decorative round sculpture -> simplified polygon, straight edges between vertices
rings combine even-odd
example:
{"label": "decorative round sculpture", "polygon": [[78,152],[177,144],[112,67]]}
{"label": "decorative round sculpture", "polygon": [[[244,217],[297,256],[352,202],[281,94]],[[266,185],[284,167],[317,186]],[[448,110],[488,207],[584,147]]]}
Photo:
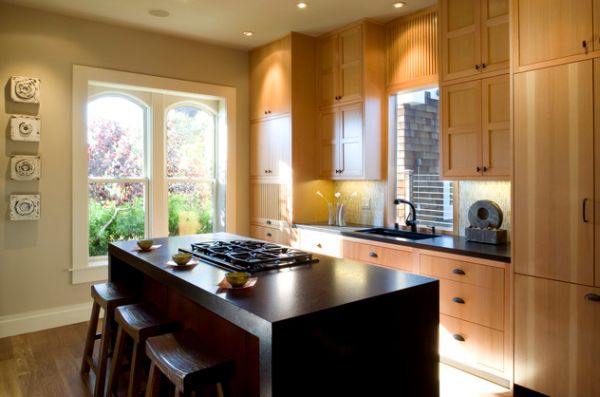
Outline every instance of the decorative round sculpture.
{"label": "decorative round sculpture", "polygon": [[34,213],[36,209],[36,205],[33,201],[33,200],[26,198],[25,198],[18,201],[15,206],[15,212],[20,216],[28,216],[34,214]]}
{"label": "decorative round sculpture", "polygon": [[20,98],[25,100],[29,100],[33,98],[37,91],[37,82],[33,79],[24,79],[17,82],[15,86],[15,94]]}
{"label": "decorative round sculpture", "polygon": [[24,137],[30,136],[33,131],[33,127],[31,123],[25,122],[24,121],[20,123],[18,127],[20,135]]}
{"label": "decorative round sculpture", "polygon": [[15,168],[16,171],[19,176],[25,177],[33,175],[35,171],[35,164],[31,161],[27,159],[21,159],[16,163]]}
{"label": "decorative round sculpture", "polygon": [[472,204],[468,212],[468,218],[471,226],[474,227],[483,229],[488,228],[498,229],[502,225],[503,219],[503,214],[501,208],[495,202],[488,200],[479,200]]}

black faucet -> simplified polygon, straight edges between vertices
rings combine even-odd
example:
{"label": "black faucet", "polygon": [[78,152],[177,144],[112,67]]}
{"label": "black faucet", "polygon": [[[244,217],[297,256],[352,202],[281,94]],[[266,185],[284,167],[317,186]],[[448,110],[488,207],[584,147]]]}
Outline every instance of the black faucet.
{"label": "black faucet", "polygon": [[[405,200],[401,198],[398,198],[394,200],[394,204],[396,205],[401,204],[407,204],[411,207],[411,212],[405,221],[406,226],[410,226],[411,232],[415,232],[417,231],[417,227],[416,210],[414,204],[409,201]],[[398,223],[395,223],[395,228],[398,229],[399,227]],[[410,217],[411,219],[408,218]]]}

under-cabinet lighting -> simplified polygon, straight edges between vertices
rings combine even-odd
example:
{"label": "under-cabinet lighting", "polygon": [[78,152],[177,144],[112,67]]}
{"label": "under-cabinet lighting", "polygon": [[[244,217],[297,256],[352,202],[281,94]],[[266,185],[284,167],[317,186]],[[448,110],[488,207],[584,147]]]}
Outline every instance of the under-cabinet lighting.
{"label": "under-cabinet lighting", "polygon": [[301,9],[305,9],[308,5],[307,3],[303,2],[299,2],[298,4],[297,2],[297,7]]}

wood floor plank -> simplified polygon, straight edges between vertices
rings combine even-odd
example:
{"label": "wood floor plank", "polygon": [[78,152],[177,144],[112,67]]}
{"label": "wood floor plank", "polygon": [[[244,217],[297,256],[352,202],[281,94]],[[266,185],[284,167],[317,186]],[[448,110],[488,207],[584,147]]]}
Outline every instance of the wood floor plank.
{"label": "wood floor plank", "polygon": [[5,337],[7,338],[0,338],[0,361],[3,361],[13,359],[14,355],[13,356],[13,351],[12,342],[10,337]]}
{"label": "wood floor plank", "polygon": [[0,397],[23,397],[20,387],[17,373],[16,368],[16,360],[12,359],[0,361]]}

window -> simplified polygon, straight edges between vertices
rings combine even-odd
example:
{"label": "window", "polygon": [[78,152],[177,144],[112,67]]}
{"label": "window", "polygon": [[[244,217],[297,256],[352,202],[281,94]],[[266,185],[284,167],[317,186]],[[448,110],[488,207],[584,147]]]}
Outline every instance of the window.
{"label": "window", "polygon": [[227,146],[229,126],[233,124],[233,116],[226,111],[234,99],[234,90],[230,88],[85,67],[74,66],[73,165],[73,283],[106,279],[107,247],[109,242],[117,240],[192,234],[226,230],[230,224],[227,205],[231,205],[235,214],[235,203],[226,197],[226,186],[233,180],[227,172],[230,150]]}
{"label": "window", "polygon": [[[397,121],[397,127],[394,132],[396,145],[396,173],[393,175],[396,195],[412,202],[416,206],[418,223],[422,226],[432,226],[449,230],[453,230],[454,218],[454,183],[440,180],[439,125],[439,92],[438,87],[400,93],[395,97]],[[397,219],[402,226],[409,215],[409,207],[402,205],[397,205]]]}

